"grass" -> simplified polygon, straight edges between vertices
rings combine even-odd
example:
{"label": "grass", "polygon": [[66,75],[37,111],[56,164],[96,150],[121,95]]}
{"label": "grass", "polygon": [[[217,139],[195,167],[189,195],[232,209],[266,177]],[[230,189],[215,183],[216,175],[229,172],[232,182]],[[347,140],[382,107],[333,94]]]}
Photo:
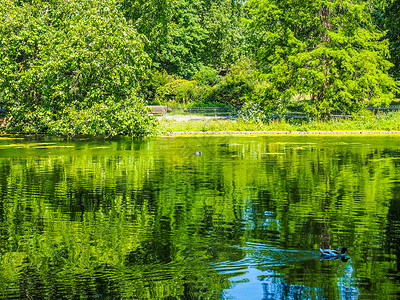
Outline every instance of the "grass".
{"label": "grass", "polygon": [[385,114],[360,116],[349,119],[333,119],[324,121],[318,120],[294,119],[282,119],[263,122],[245,122],[239,119],[225,120],[206,119],[198,121],[178,121],[161,119],[159,129],[160,134],[165,134],[171,132],[218,132],[223,131],[227,132],[232,131],[287,131],[291,132],[298,131],[302,132],[313,131],[400,131],[400,112],[393,112]]}

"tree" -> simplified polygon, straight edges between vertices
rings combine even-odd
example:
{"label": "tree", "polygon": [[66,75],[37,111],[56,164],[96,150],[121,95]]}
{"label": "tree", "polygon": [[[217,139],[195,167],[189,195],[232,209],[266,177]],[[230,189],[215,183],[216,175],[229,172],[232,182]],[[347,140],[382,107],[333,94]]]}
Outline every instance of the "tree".
{"label": "tree", "polygon": [[371,13],[379,27],[387,31],[387,37],[389,41],[390,56],[390,60],[394,65],[389,71],[396,79],[400,80],[400,22],[399,18],[400,10],[400,1],[396,0],[370,0],[369,5]]}
{"label": "tree", "polygon": [[145,49],[150,56],[155,67],[160,71],[164,70],[171,74],[176,74],[182,77],[189,78],[204,66],[212,67],[218,69],[225,69],[232,65],[240,56],[243,37],[241,19],[244,7],[239,1],[225,0],[202,0],[198,1],[190,0],[151,0],[147,1],[141,0],[120,0],[126,18],[132,21],[138,32],[146,36]]}
{"label": "tree", "polygon": [[385,22],[386,26],[385,26],[388,31],[388,38],[390,42],[390,46],[391,60],[394,65],[391,70],[391,72],[396,79],[400,80],[400,16],[400,1],[396,0],[389,4],[385,11]]}
{"label": "tree", "polygon": [[245,34],[243,25],[241,19],[244,15],[243,4],[238,1],[226,0],[216,0],[205,6],[205,11],[202,23],[207,33],[207,37],[204,42],[204,46],[205,46],[202,57],[202,62],[206,65],[221,70],[227,70],[244,55],[243,50],[244,36]]}
{"label": "tree", "polygon": [[203,48],[203,42],[206,37],[206,31],[201,25],[201,2],[190,0],[174,0],[170,1],[156,0],[145,1],[139,0],[120,0],[125,15],[146,38],[145,43],[146,52],[150,55],[153,65],[160,70],[165,70],[170,74],[177,74],[184,77],[189,77],[196,72],[200,64],[200,54]]}
{"label": "tree", "polygon": [[171,20],[171,1],[163,0],[119,0],[122,11],[126,19],[130,21],[139,33],[145,37],[144,41],[146,53],[153,59],[158,56],[159,46],[166,42],[168,34],[168,25]]}
{"label": "tree", "polygon": [[254,55],[260,66],[267,74],[273,86],[272,96],[283,102],[300,95],[308,99],[305,108],[314,116],[329,117],[335,110],[345,114],[353,113],[368,105],[389,104],[397,87],[393,78],[387,74],[392,65],[389,61],[388,41],[383,39],[385,34],[375,27],[365,3],[330,0],[307,1],[303,0],[252,0],[247,3],[251,18],[247,23],[254,33],[249,39]]}
{"label": "tree", "polygon": [[201,53],[204,48],[204,41],[208,34],[201,24],[201,2],[190,0],[176,0],[171,2],[171,18],[168,24],[168,33],[165,42],[159,45],[159,51],[154,59],[159,68],[166,70],[170,74],[176,74],[188,78],[198,70],[201,65]]}
{"label": "tree", "polygon": [[[95,0],[39,1],[32,3],[9,0],[0,2],[0,77],[0,96],[3,103],[9,110],[9,130],[23,132],[59,132],[63,126],[69,126],[72,115],[80,119],[80,124],[87,124],[75,133],[107,134],[140,134],[148,130],[143,128],[152,122],[143,114],[144,108],[143,104],[135,95],[150,62],[143,48],[142,40],[133,26],[128,25],[114,0],[94,1]],[[124,115],[120,110],[130,110],[130,114]],[[121,115],[126,116],[122,123]]]}

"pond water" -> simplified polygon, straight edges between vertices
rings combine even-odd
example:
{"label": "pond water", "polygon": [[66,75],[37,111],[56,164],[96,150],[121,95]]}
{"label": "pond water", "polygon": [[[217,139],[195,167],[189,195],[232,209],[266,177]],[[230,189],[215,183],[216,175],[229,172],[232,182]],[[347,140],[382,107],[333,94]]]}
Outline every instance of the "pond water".
{"label": "pond water", "polygon": [[[400,292],[400,136],[287,136],[175,137],[154,138],[137,141],[122,139],[111,141],[0,140],[0,298],[11,299],[399,299]],[[330,246],[335,250],[345,246],[351,250],[347,259],[322,260],[317,248]]]}

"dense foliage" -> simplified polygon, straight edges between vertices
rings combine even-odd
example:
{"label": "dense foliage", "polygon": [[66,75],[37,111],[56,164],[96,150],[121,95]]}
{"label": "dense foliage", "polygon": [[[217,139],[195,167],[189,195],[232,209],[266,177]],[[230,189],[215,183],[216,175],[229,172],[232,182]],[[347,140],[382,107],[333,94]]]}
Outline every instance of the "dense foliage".
{"label": "dense foliage", "polygon": [[[136,96],[141,80],[149,64],[148,56],[144,51],[142,42],[134,27],[128,25],[114,0],[96,1],[89,0],[79,1],[74,0],[49,2],[21,3],[8,0],[0,3],[0,35],[1,39],[0,50],[1,55],[0,68],[1,75],[0,87],[2,103],[9,109],[10,116],[7,131],[42,133],[47,132],[53,133],[58,132],[56,124],[69,123],[71,117],[79,117],[85,125],[86,129],[73,128],[71,134],[99,134],[103,131],[96,123],[102,123],[111,127],[107,135],[115,133],[131,134],[134,130],[121,128],[141,128],[135,133],[140,134],[151,130],[152,120],[148,117],[143,117],[144,111],[143,102]],[[121,125],[117,122],[121,109],[129,104],[130,113]],[[107,106],[106,116],[97,113],[100,106]]]}
{"label": "dense foliage", "polygon": [[372,15],[379,28],[386,30],[387,32],[386,38],[389,40],[390,58],[391,62],[395,65],[391,68],[390,72],[395,78],[400,79],[400,21],[399,17],[400,11],[400,1],[396,0],[371,0],[369,7]]}
{"label": "dense foliage", "polygon": [[298,95],[305,95],[311,98],[310,102],[306,104],[306,109],[314,115],[321,116],[329,116],[334,110],[346,114],[351,113],[371,104],[388,104],[394,98],[395,81],[387,74],[391,65],[387,59],[388,55],[388,42],[382,39],[385,35],[375,28],[365,4],[357,4],[340,1],[301,1],[300,6],[298,1],[289,0],[285,1],[257,0],[249,1],[250,13],[253,18],[249,23],[255,32],[252,42],[256,58],[261,68],[266,72],[273,86],[273,92],[270,96],[281,101],[287,101]]}
{"label": "dense foliage", "polygon": [[390,48],[391,58],[394,65],[391,71],[391,73],[400,81],[400,16],[400,1],[396,0],[391,3],[385,10],[385,26],[388,31],[388,36],[390,43]]}
{"label": "dense foliage", "polygon": [[65,134],[138,135],[149,134],[154,131],[155,122],[145,109],[145,104],[188,105],[228,105],[248,108],[257,107],[264,113],[285,110],[287,104],[302,106],[313,116],[328,117],[335,111],[351,115],[368,105],[389,104],[399,87],[392,77],[399,78],[400,54],[398,24],[399,1],[292,1],[253,0],[248,2],[227,0],[208,1],[176,0],[103,0],[31,1],[5,0],[0,2],[0,107],[7,109],[7,125],[4,130],[14,132]]}
{"label": "dense foliage", "polygon": [[202,0],[198,1],[192,0],[175,0],[171,1],[161,0],[120,0],[126,17],[133,22],[140,32],[146,36],[146,48],[155,66],[166,71],[170,74],[176,74],[188,79],[203,66],[226,69],[234,63],[241,55],[241,47],[243,40],[243,27],[240,19],[243,13],[243,5],[239,1],[225,0]]}

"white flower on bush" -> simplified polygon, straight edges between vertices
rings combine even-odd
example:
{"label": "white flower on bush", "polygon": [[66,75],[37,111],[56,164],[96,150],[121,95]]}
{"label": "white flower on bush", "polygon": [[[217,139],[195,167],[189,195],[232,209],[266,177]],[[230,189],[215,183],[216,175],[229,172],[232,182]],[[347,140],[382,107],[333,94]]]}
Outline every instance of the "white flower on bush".
{"label": "white flower on bush", "polygon": [[242,107],[238,115],[239,119],[243,120],[245,122],[262,122],[265,118],[265,113],[264,111],[258,103],[252,102],[246,102]]}

